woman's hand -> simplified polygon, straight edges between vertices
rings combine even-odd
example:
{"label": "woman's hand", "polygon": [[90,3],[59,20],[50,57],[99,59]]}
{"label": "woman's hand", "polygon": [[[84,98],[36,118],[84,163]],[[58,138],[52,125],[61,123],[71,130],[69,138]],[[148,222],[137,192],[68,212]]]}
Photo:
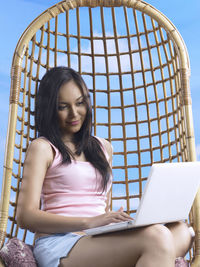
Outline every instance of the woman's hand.
{"label": "woman's hand", "polygon": [[117,211],[111,211],[107,212],[104,214],[97,216],[89,218],[86,219],[88,220],[87,223],[88,227],[86,228],[92,228],[101,226],[106,225],[112,223],[116,223],[126,221],[133,220],[133,218],[123,211],[123,207],[122,207]]}

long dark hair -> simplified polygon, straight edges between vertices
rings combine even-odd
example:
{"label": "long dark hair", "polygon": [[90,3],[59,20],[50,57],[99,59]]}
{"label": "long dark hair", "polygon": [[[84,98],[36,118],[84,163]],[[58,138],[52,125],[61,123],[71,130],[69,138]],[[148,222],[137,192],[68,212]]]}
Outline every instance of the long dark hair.
{"label": "long dark hair", "polygon": [[84,81],[79,73],[70,68],[66,67],[54,67],[46,72],[41,81],[39,87],[37,94],[36,101],[36,106],[35,121],[36,129],[38,133],[38,137],[43,136],[47,138],[51,143],[57,147],[61,154],[63,158],[63,163],[71,163],[71,159],[73,156],[70,150],[64,143],[61,138],[61,134],[58,123],[58,106],[57,102],[59,90],[62,85],[68,82],[73,80],[80,89],[84,99],[87,111],[85,119],[83,124],[79,132],[75,133],[74,137],[74,141],[76,148],[76,154],[79,155],[83,152],[87,160],[99,171],[102,176],[102,191],[106,190],[106,187],[111,173],[111,169],[100,144],[99,140],[91,135],[92,131],[92,109],[90,100],[89,91]]}

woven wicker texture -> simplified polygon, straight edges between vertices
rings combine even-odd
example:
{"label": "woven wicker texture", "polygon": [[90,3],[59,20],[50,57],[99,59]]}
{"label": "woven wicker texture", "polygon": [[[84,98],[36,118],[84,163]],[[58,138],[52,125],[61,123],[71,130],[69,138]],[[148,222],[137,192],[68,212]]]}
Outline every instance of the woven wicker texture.
{"label": "woven wicker texture", "polygon": [[[195,151],[189,82],[189,76],[190,72],[187,51],[180,35],[171,22],[157,10],[143,1],[73,1],[61,1],[34,20],[24,33],[19,41],[13,58],[10,103],[10,124],[8,134],[7,150],[5,156],[4,179],[1,210],[1,240],[3,245],[5,239],[16,236],[25,241],[30,239],[31,234],[18,228],[15,218],[16,206],[22,173],[23,162],[28,145],[36,136],[34,125],[34,118],[35,96],[39,81],[48,68],[60,65],[70,66],[79,72],[84,78],[90,90],[93,109],[94,125],[93,130],[95,135],[108,139],[114,147],[113,168],[114,179],[112,194],[112,208],[117,209],[122,205],[131,214],[135,213],[144,188],[149,170],[153,162],[171,162],[195,160]],[[197,233],[197,239],[195,249],[190,253],[191,259],[196,252],[196,262],[191,266],[200,266],[196,265],[200,252],[199,237],[199,214],[198,209],[199,199],[197,198],[189,220],[194,226]]]}

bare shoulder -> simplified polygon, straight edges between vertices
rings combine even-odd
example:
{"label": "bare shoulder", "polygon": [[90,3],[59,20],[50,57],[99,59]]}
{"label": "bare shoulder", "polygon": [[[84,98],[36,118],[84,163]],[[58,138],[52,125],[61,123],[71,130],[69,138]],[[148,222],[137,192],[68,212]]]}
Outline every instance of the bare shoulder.
{"label": "bare shoulder", "polygon": [[111,143],[105,139],[103,138],[97,137],[100,139],[104,146],[109,156],[109,158],[112,158],[113,152],[113,147]]}
{"label": "bare shoulder", "polygon": [[45,158],[49,163],[53,160],[54,154],[53,156],[53,151],[50,144],[44,139],[40,138],[36,138],[38,139],[33,140],[30,144],[27,151],[27,156],[29,157],[33,157],[35,156],[41,158]]}
{"label": "bare shoulder", "polygon": [[28,150],[37,151],[37,152],[44,151],[46,152],[51,151],[51,146],[46,140],[41,138],[36,138],[38,139],[33,140],[30,144],[28,148]]}

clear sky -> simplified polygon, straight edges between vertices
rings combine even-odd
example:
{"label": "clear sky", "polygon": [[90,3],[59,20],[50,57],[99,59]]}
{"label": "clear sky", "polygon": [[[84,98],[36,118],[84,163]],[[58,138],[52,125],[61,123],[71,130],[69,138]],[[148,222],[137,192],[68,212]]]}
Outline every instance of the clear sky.
{"label": "clear sky", "polygon": [[[0,51],[0,152],[0,185],[1,183],[3,164],[4,151],[6,136],[7,123],[9,103],[10,77],[10,68],[15,47],[20,36],[31,21],[49,7],[60,1],[56,0],[10,0],[1,2],[0,30],[1,34]],[[199,80],[200,74],[200,25],[199,13],[200,9],[200,0],[166,0],[168,1],[160,0],[146,0],[149,3],[161,11],[170,19],[180,32],[187,46],[190,58],[191,66],[191,89],[193,108],[194,123],[196,139],[196,143],[198,159],[200,159],[200,118],[199,114],[200,108],[200,84]]]}

